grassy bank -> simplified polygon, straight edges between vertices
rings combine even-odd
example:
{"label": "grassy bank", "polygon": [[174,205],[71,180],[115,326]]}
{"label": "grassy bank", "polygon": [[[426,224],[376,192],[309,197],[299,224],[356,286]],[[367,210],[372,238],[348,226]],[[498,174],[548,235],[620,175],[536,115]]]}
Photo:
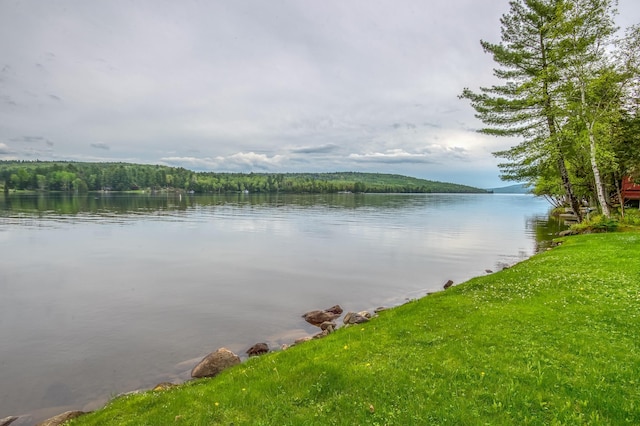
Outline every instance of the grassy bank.
{"label": "grassy bank", "polygon": [[367,324],[342,329],[326,338],[250,360],[212,379],[197,380],[170,390],[116,398],[103,409],[72,421],[73,425],[161,425],[172,424],[199,425],[223,424],[245,425],[406,425],[451,424],[457,425],[640,424],[640,232],[570,237],[563,245],[499,273],[476,278],[463,284],[385,312]]}

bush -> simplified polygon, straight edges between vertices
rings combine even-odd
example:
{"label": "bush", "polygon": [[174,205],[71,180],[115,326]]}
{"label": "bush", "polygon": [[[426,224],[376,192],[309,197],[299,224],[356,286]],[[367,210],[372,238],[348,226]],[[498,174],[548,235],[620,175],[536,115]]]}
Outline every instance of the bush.
{"label": "bush", "polygon": [[640,226],[640,210],[636,209],[625,209],[625,212],[624,217],[621,221],[622,224],[636,226]]}
{"label": "bush", "polygon": [[614,219],[606,217],[602,215],[592,215],[584,220],[583,222],[571,226],[571,230],[572,230],[578,233],[589,233],[612,232],[617,230],[618,226],[618,221]]}

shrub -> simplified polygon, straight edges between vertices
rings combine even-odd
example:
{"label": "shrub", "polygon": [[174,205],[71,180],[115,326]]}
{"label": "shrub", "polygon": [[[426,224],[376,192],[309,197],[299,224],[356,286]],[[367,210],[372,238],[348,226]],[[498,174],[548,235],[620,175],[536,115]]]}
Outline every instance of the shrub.
{"label": "shrub", "polygon": [[616,231],[618,225],[618,221],[614,219],[606,217],[602,215],[592,215],[584,220],[583,222],[571,226],[571,230],[580,233],[588,233],[611,232]]}
{"label": "shrub", "polygon": [[636,226],[640,226],[640,210],[636,209],[625,209],[625,213],[624,217],[621,221],[622,224]]}

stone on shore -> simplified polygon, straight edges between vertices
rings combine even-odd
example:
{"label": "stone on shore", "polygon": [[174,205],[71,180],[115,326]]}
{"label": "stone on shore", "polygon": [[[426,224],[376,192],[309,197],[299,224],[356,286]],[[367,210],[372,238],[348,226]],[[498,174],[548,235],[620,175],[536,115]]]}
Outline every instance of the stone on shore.
{"label": "stone on shore", "polygon": [[455,283],[451,280],[449,280],[443,285],[444,289],[447,289],[453,285]]}
{"label": "stone on shore", "polygon": [[36,426],[58,426],[63,424],[70,420],[80,416],[86,414],[85,412],[81,411],[67,411],[43,421],[37,424]]}
{"label": "stone on shore", "polygon": [[15,416],[10,416],[2,419],[0,419],[0,426],[7,426],[19,418]]}
{"label": "stone on shore", "polygon": [[331,333],[334,332],[336,327],[337,327],[336,323],[330,321],[326,321],[319,325],[322,331],[327,331],[327,333]]}
{"label": "stone on shore", "polygon": [[340,316],[340,314],[323,310],[315,310],[306,313],[302,316],[305,320],[307,322],[315,326],[319,326],[323,323],[328,321],[330,322],[334,320]]}
{"label": "stone on shore", "polygon": [[269,348],[267,344],[268,343],[256,343],[250,348],[246,351],[249,357],[257,356],[265,354],[269,352]]}
{"label": "stone on shore", "polygon": [[191,372],[191,377],[196,378],[213,377],[228,368],[241,363],[240,359],[236,354],[225,348],[221,348],[216,351],[211,353],[201,360],[199,364],[194,367]]}
{"label": "stone on shore", "polygon": [[178,386],[179,385],[169,382],[163,382],[156,385],[156,386],[152,388],[152,391],[158,392],[159,391],[164,391]]}
{"label": "stone on shore", "polygon": [[366,322],[368,322],[371,316],[369,312],[364,311],[357,313],[352,312],[348,312],[345,316],[343,320],[344,324],[349,325],[356,324],[360,324]]}

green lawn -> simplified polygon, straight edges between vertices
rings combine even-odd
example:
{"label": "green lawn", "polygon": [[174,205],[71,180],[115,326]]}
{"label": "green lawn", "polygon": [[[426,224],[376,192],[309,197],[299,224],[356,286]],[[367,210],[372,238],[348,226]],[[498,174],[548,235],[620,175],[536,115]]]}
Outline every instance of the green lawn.
{"label": "green lawn", "polygon": [[463,284],[385,312],[369,323],[342,329],[328,337],[247,361],[213,379],[196,380],[170,390],[116,398],[101,410],[70,422],[74,425],[231,425],[467,425],[640,424],[640,233],[615,233],[570,237],[562,245],[502,272],[476,278]]}

